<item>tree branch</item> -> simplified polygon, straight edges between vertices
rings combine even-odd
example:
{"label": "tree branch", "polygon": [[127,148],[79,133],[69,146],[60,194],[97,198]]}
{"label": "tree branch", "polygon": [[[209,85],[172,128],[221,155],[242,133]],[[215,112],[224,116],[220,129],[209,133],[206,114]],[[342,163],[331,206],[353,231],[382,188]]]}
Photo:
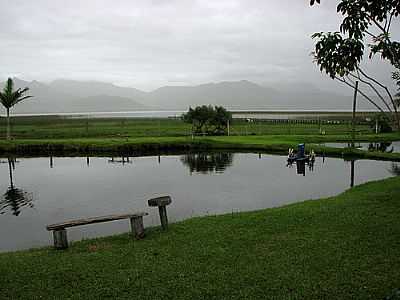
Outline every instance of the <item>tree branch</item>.
{"label": "tree branch", "polygon": [[377,36],[367,30],[364,31],[373,38],[376,39],[377,37]]}
{"label": "tree branch", "polygon": [[375,25],[385,34],[387,34],[387,32],[384,27],[375,20],[375,18],[372,18],[370,15],[370,20],[372,20]]}
{"label": "tree branch", "polygon": [[[367,100],[373,105],[380,111],[383,113],[385,113],[385,111],[378,105],[369,97],[364,93],[360,90],[357,91]],[[355,89],[355,86],[349,83],[344,79],[337,76],[335,76],[335,79],[339,80],[340,82],[344,83],[354,89]]]}
{"label": "tree branch", "polygon": [[358,69],[363,76],[372,81],[378,85],[386,91],[387,95],[388,95],[391,102],[396,113],[397,113],[397,108],[396,106],[393,98],[392,95],[389,90],[386,86],[380,83],[380,82],[368,75],[360,68],[358,68]]}
{"label": "tree branch", "polygon": [[391,25],[393,16],[394,16],[394,12],[393,10],[390,16],[388,24],[387,22],[387,27],[385,26],[386,31],[389,32],[390,30]]}
{"label": "tree branch", "polygon": [[361,78],[359,74],[357,74],[357,76],[351,73],[349,73],[349,75],[356,79],[357,79],[361,82],[367,85],[372,89],[385,105],[391,113],[392,111],[392,110],[384,98],[380,93],[373,85],[372,83],[365,80]]}

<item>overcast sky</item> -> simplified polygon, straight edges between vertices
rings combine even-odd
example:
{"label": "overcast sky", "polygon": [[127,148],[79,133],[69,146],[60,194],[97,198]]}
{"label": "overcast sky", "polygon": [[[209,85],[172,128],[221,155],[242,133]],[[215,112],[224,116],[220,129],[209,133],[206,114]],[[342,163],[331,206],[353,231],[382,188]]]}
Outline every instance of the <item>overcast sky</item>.
{"label": "overcast sky", "polygon": [[[325,88],[336,88],[341,87],[324,77],[313,64],[310,55],[313,45],[310,35],[317,31],[336,31],[340,20],[336,12],[336,0],[325,0],[321,6],[309,7],[309,0],[152,0],[104,0],[11,0],[0,0],[0,80],[10,76],[16,76],[26,80],[50,81],[59,78],[102,81],[149,90],[166,85],[190,85],[211,82],[247,79],[261,84],[282,81],[306,81],[313,82]],[[376,63],[371,70],[389,82],[391,68]]]}

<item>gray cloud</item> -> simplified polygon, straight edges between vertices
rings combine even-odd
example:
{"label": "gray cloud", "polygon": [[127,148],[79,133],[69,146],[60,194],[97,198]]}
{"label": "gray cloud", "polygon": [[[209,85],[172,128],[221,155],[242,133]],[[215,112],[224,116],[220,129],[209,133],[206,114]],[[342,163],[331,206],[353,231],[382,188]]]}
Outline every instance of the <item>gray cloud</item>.
{"label": "gray cloud", "polygon": [[[310,81],[327,88],[339,87],[320,74],[313,64],[310,55],[313,45],[309,35],[316,31],[338,29],[339,18],[335,12],[335,1],[326,1],[319,7],[309,7],[309,1],[279,0],[264,1],[256,0],[205,0],[201,1],[179,0],[113,0],[84,0],[80,1],[62,0],[12,1],[0,0],[1,9],[0,14],[0,80],[12,75],[31,80],[35,79],[47,81],[59,78],[86,80],[98,80],[150,90],[163,85],[178,85],[197,84],[212,81],[247,79],[261,83],[279,81]],[[389,67],[375,64],[372,70],[387,75],[390,81]]]}

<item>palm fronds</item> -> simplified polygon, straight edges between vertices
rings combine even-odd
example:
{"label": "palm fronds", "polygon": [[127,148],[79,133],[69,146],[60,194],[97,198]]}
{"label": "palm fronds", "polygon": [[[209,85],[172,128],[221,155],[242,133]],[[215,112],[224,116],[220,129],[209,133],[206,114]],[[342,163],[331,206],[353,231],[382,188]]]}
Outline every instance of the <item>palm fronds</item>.
{"label": "palm fronds", "polygon": [[29,91],[28,87],[22,88],[24,89],[19,88],[16,90],[14,90],[14,83],[12,79],[8,78],[6,85],[3,90],[0,94],[0,101],[3,106],[7,109],[9,109],[18,103],[28,98],[30,98],[33,96],[25,95],[25,93]]}

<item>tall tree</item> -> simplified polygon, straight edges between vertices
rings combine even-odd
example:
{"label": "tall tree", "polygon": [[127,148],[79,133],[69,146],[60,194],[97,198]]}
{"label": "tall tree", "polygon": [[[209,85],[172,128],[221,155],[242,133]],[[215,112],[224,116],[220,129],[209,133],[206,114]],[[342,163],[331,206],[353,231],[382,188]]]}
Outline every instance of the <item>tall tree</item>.
{"label": "tall tree", "polygon": [[33,97],[31,96],[27,96],[24,94],[30,89],[26,87],[22,89],[20,87],[16,90],[14,90],[14,83],[12,79],[10,78],[9,77],[4,88],[2,92],[0,92],[0,100],[1,104],[5,107],[7,116],[7,140],[10,140],[11,136],[10,131],[10,110],[13,106],[22,101],[28,98]]}
{"label": "tall tree", "polygon": [[[392,39],[391,32],[392,24],[400,13],[400,0],[340,0],[336,11],[344,16],[339,32],[319,32],[312,35],[316,42],[314,54],[315,61],[322,71],[326,72],[329,76],[353,88],[355,87],[355,81],[359,81],[363,88],[369,88],[377,97],[370,97],[368,92],[361,88],[360,94],[380,111],[389,113],[390,118],[395,120],[400,131],[400,119],[397,102],[390,89],[373,76],[367,73],[360,65],[367,48],[370,60],[375,55],[380,55],[381,59],[390,63],[394,68],[392,76],[394,80],[400,77],[400,43]],[[311,5],[319,4],[321,0],[310,0]]]}

